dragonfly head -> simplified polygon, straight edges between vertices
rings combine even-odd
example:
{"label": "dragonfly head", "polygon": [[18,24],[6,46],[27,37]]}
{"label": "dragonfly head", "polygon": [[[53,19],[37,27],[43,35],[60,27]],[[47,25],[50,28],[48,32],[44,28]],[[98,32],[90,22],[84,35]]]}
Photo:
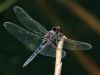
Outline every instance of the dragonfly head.
{"label": "dragonfly head", "polygon": [[51,29],[54,31],[58,34],[60,31],[60,26],[55,26]]}

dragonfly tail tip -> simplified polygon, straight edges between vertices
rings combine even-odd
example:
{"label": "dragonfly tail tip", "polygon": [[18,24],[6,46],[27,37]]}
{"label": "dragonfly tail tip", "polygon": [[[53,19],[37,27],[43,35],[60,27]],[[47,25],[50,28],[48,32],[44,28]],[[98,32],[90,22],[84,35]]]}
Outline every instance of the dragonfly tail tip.
{"label": "dragonfly tail tip", "polygon": [[26,66],[24,63],[22,67],[25,68]]}

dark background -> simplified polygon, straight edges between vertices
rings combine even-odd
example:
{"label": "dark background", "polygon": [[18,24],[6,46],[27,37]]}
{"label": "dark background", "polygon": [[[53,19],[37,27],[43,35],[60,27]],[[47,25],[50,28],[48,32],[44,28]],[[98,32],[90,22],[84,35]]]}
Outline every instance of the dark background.
{"label": "dark background", "polygon": [[[22,66],[25,61],[29,56],[32,52],[33,51],[30,51],[20,42],[14,37],[4,28],[3,23],[6,21],[10,21],[15,23],[19,25],[21,25],[21,24],[16,17],[13,11],[13,6],[17,5],[21,7],[28,12],[31,16],[33,18],[43,25],[44,25],[47,30],[51,30],[49,29],[56,24],[61,25],[62,32],[68,37],[73,39],[82,41],[90,43],[93,47],[92,49],[88,51],[84,51],[85,55],[87,55],[92,60],[90,63],[92,62],[99,68],[92,71],[94,71],[98,70],[100,72],[100,33],[95,32],[92,28],[76,15],[71,11],[65,7],[59,2],[56,0],[40,0],[40,4],[41,2],[45,2],[54,13],[60,20],[62,22],[61,24],[56,22],[57,23],[53,23],[52,19],[55,19],[53,18],[49,18],[47,14],[42,9],[42,7],[37,4],[36,1],[37,0],[17,0],[16,2],[6,9],[0,14],[0,75],[42,75],[53,75],[54,73],[55,58],[47,57],[40,55],[38,55],[26,68],[22,68]],[[89,70],[85,67],[88,66],[83,63],[78,61],[80,60],[76,58],[71,51],[65,51],[67,52],[67,56],[63,59],[62,58],[63,63],[62,70],[62,75],[100,75],[100,73],[95,74],[91,74]],[[80,5],[85,9],[91,14],[94,15],[99,22],[99,24],[98,28],[100,28],[100,4],[99,0],[75,0],[73,1]],[[2,4],[4,0],[0,0],[0,4]],[[87,59],[86,61],[89,59],[85,58]],[[92,65],[91,68],[93,68]]]}

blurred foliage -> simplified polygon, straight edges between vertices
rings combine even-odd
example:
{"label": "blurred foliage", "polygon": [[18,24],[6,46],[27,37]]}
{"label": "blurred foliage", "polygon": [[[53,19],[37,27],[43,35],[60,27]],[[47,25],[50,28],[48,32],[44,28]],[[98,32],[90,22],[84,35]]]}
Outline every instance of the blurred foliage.
{"label": "blurred foliage", "polygon": [[1,13],[14,3],[17,1],[15,0],[0,0],[0,13]]}

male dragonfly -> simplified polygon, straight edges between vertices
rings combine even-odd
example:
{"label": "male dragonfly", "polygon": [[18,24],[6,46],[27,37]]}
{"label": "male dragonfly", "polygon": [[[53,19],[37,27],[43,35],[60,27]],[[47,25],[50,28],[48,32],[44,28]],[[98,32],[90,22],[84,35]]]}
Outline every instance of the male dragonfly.
{"label": "male dragonfly", "polygon": [[[27,66],[36,56],[38,54],[44,55],[46,56],[55,57],[56,51],[55,52],[56,45],[56,41],[60,39],[59,38],[63,35],[60,31],[60,26],[55,26],[49,31],[46,30],[43,25],[42,25],[33,19],[27,14],[25,10],[18,6],[16,6],[13,8],[16,15],[19,20],[23,25],[26,28],[23,28],[11,22],[4,22],[4,27],[14,36],[21,42],[26,45],[29,49],[34,50],[33,54],[31,55],[23,65],[23,67]],[[80,48],[82,50],[88,50],[92,48],[92,46],[88,43],[83,42],[79,41],[71,40],[73,39],[66,38],[66,40],[64,42],[64,49],[75,50],[79,49]],[[66,53],[63,49],[62,54],[62,58],[66,56]]]}

